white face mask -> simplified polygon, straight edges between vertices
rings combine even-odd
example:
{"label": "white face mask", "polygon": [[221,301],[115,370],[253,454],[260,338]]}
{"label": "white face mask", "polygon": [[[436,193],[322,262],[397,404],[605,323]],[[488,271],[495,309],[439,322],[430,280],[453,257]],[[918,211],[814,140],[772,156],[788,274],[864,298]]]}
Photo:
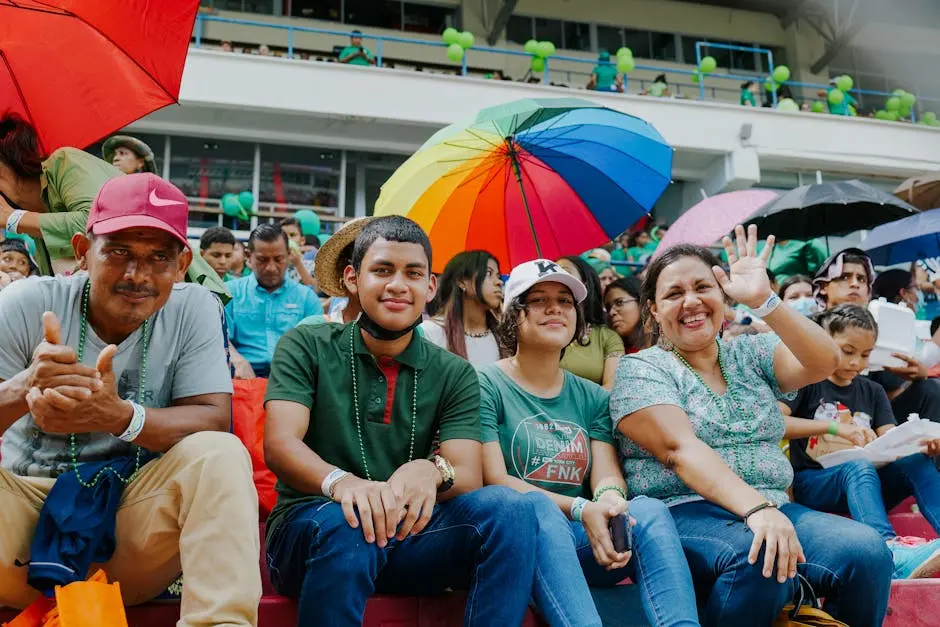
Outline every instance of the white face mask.
{"label": "white face mask", "polygon": [[789,302],[789,305],[804,316],[809,316],[819,310],[819,306],[814,297],[805,297],[805,296]]}

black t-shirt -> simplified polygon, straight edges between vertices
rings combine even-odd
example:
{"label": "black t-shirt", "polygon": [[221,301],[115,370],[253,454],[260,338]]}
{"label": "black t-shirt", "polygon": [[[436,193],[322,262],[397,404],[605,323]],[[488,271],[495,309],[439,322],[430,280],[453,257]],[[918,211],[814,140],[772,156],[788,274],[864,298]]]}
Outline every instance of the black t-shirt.
{"label": "black t-shirt", "polygon": [[[858,376],[847,386],[839,386],[827,380],[802,388],[794,400],[787,402],[793,417],[831,421],[837,415],[841,405],[851,411],[853,415],[861,413],[871,417],[871,428],[876,430],[884,425],[896,425],[896,421],[886,393],[880,385],[864,377]],[[794,470],[817,469],[822,467],[806,453],[807,439],[790,440],[790,459]]]}

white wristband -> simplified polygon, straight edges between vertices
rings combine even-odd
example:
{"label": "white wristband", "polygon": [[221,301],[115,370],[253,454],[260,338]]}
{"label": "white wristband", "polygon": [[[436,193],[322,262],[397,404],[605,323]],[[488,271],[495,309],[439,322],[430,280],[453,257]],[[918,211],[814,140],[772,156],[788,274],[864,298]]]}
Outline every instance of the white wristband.
{"label": "white wristband", "polygon": [[580,522],[582,519],[582,515],[584,507],[590,502],[586,499],[581,497],[576,497],[572,505],[570,510],[571,514],[571,520]]}
{"label": "white wristband", "polygon": [[751,310],[755,316],[762,319],[771,314],[775,309],[781,305],[782,301],[776,293],[772,293],[765,303],[759,307]]}
{"label": "white wristband", "polygon": [[338,482],[349,474],[348,472],[338,468],[336,468],[324,478],[321,484],[321,493],[332,500],[335,486]]}
{"label": "white wristband", "polygon": [[13,211],[8,217],[5,226],[6,231],[13,234],[18,234],[18,225],[22,218],[26,212],[23,210],[18,209]]}
{"label": "white wristband", "polygon": [[130,422],[127,428],[119,437],[120,440],[130,443],[134,441],[139,436],[143,429],[146,419],[146,411],[144,407],[132,401],[131,402],[133,409],[133,414]]}

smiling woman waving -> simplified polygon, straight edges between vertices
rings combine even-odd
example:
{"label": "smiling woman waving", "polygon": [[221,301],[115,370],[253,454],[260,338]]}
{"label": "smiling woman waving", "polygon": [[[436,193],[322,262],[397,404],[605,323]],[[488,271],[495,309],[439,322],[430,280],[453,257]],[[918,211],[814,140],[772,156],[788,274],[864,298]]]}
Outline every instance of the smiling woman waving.
{"label": "smiling woman waving", "polygon": [[[761,254],[757,255],[757,231],[736,227],[736,245],[726,237],[724,244],[730,265],[730,275],[720,268],[716,257],[705,248],[683,245],[666,250],[649,266],[640,304],[657,346],[623,358],[611,398],[611,414],[619,434],[625,475],[631,494],[642,493],[665,501],[673,515],[694,579],[710,592],[701,600],[703,625],[769,626],[792,595],[797,569],[827,601],[827,610],[853,627],[880,626],[886,612],[892,567],[891,556],[880,537],[864,525],[790,504],[786,491],[792,480],[792,470],[779,445],[786,426],[775,400],[830,375],[838,364],[838,348],[826,333],[773,294],[765,267],[774,245],[772,236]],[[739,337],[727,343],[718,337],[730,299],[749,307],[771,327],[773,333]]]}

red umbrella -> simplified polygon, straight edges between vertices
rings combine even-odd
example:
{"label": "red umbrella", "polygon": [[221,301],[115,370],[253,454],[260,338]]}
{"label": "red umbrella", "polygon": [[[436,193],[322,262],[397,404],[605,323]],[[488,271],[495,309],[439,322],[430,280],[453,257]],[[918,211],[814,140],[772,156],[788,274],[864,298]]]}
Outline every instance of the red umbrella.
{"label": "red umbrella", "polygon": [[184,63],[200,0],[0,0],[0,113],[15,112],[31,122],[37,131],[45,154],[63,146],[84,147],[158,109],[177,102]]}

